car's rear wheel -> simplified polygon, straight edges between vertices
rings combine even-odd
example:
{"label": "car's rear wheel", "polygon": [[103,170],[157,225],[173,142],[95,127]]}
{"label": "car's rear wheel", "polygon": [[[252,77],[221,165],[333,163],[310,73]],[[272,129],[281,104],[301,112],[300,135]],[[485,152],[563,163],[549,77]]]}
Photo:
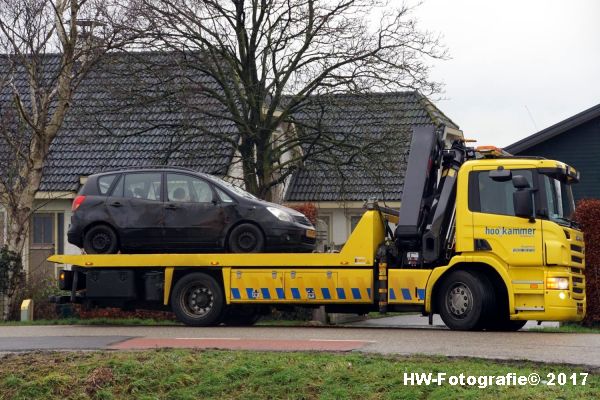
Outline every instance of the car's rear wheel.
{"label": "car's rear wheel", "polygon": [[174,288],[171,299],[172,308],[179,321],[191,326],[209,326],[218,324],[222,316],[224,309],[224,298],[222,289],[215,279],[209,275],[202,273],[190,273],[179,279]]}
{"label": "car's rear wheel", "polygon": [[255,253],[263,251],[265,242],[262,231],[255,225],[247,223],[243,223],[235,227],[230,233],[228,241],[228,250],[234,253]]}
{"label": "car's rear wheel", "polygon": [[89,254],[113,254],[117,253],[119,249],[118,238],[116,233],[109,225],[96,225],[91,228],[85,233],[83,242],[84,250]]}

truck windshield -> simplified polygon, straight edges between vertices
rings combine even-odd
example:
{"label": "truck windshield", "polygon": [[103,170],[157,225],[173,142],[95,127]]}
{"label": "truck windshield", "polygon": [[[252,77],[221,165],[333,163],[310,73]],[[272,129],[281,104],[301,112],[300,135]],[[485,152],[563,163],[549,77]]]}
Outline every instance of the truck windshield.
{"label": "truck windshield", "polygon": [[571,185],[562,181],[546,175],[543,176],[548,206],[548,218],[552,221],[556,222],[562,225],[572,226],[574,217],[575,207],[574,199],[572,194]]}

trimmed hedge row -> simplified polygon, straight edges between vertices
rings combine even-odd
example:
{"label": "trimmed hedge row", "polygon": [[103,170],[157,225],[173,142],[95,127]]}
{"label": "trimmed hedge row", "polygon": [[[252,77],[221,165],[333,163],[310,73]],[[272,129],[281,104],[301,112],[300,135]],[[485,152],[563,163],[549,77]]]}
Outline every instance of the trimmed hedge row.
{"label": "trimmed hedge row", "polygon": [[585,258],[586,266],[585,270],[586,286],[587,310],[586,316],[583,322],[584,325],[595,325],[600,323],[600,199],[583,199],[578,202],[575,218],[584,233],[585,239]]}

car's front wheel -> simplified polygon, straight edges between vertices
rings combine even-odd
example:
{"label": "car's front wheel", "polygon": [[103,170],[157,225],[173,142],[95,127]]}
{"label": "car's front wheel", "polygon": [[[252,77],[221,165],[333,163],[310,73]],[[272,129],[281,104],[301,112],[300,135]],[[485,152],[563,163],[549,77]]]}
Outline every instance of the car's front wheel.
{"label": "car's front wheel", "polygon": [[87,254],[114,254],[118,252],[119,249],[117,233],[109,226],[105,225],[96,225],[89,229],[85,234],[83,243],[84,249]]}
{"label": "car's front wheel", "polygon": [[265,240],[262,231],[255,225],[247,223],[243,223],[235,227],[230,233],[228,241],[228,250],[234,253],[256,253],[264,251]]}

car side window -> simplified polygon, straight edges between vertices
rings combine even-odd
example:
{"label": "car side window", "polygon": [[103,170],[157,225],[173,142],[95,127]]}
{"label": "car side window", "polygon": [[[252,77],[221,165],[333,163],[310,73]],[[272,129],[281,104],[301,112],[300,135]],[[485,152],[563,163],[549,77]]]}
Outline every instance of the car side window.
{"label": "car side window", "polygon": [[231,197],[218,187],[215,187],[217,193],[220,199],[223,203],[233,203],[234,201]]}
{"label": "car side window", "polygon": [[108,175],[102,176],[98,178],[98,185],[99,193],[102,195],[107,195],[110,188],[116,177],[116,175],[112,174],[114,175]]}
{"label": "car side window", "polygon": [[130,173],[125,176],[124,189],[124,197],[138,199],[156,201],[160,201],[161,185],[161,173]]}
{"label": "car side window", "polygon": [[206,181],[181,174],[167,174],[167,186],[168,200],[175,202],[190,202],[207,203],[213,201],[213,193],[211,187]]}

